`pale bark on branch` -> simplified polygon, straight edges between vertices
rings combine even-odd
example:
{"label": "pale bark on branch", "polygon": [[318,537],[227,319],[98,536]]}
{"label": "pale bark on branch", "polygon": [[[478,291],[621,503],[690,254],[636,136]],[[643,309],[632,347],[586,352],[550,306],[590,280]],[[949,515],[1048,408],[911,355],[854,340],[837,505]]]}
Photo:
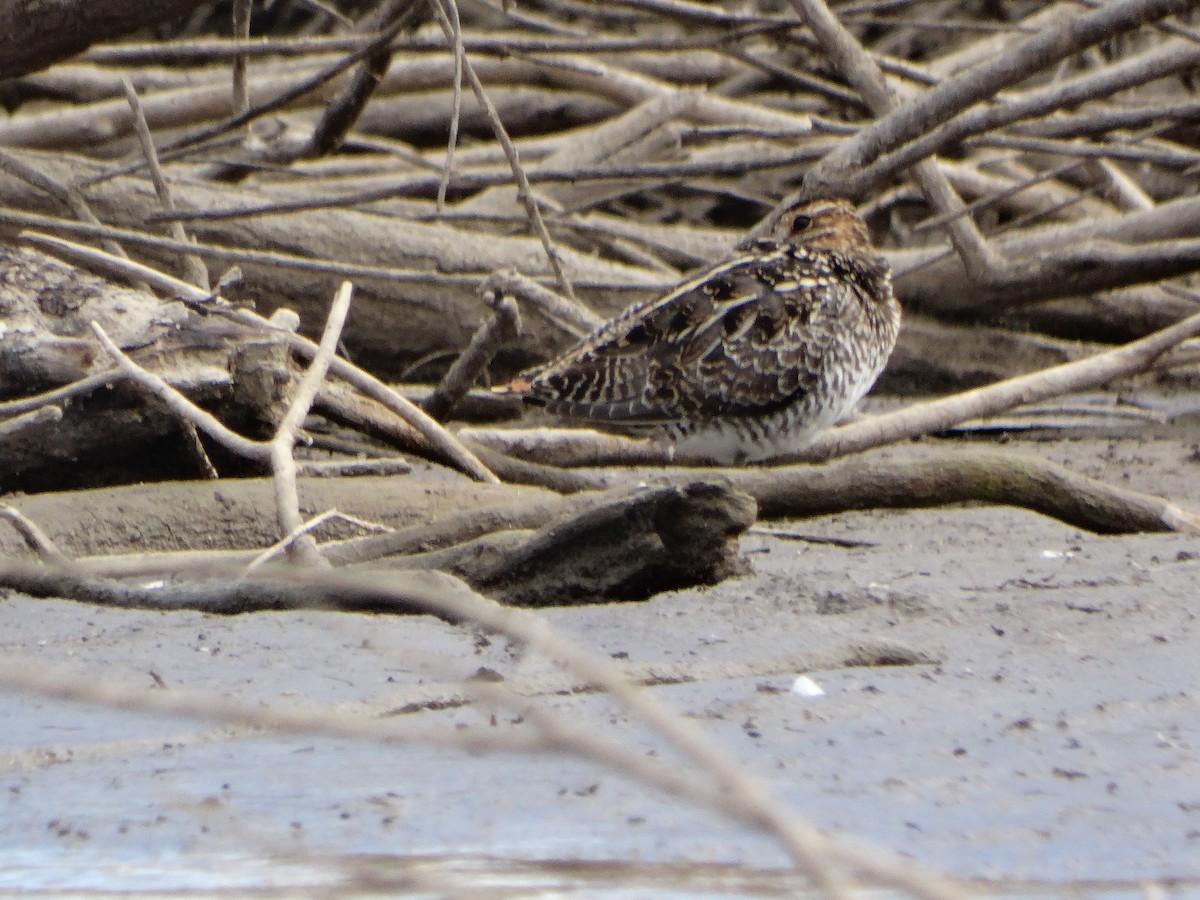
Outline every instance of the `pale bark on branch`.
{"label": "pale bark on branch", "polygon": [[607,469],[564,469],[510,457],[475,445],[476,451],[505,481],[541,486],[563,492],[610,489],[623,484],[658,478],[693,478],[720,479],[755,498],[762,518],[805,518],[853,509],[934,507],[975,501],[1026,508],[1058,519],[1064,523],[1100,533],[1117,534],[1178,531],[1200,534],[1200,515],[1166,499],[1112,486],[1036,457],[960,446],[949,447],[911,457],[891,458],[882,451],[816,466],[803,464],[754,469],[673,469],[668,467]]}
{"label": "pale bark on branch", "polygon": [[947,122],[956,114],[979,102],[992,98],[1000,91],[1065,58],[1114,35],[1166,16],[1186,10],[1192,4],[1186,0],[1118,0],[1091,12],[1073,16],[1063,15],[1018,46],[988,58],[944,81],[921,97],[876,120],[806,174],[804,191],[809,194],[832,193],[839,195],[846,194],[845,175],[858,167]]}

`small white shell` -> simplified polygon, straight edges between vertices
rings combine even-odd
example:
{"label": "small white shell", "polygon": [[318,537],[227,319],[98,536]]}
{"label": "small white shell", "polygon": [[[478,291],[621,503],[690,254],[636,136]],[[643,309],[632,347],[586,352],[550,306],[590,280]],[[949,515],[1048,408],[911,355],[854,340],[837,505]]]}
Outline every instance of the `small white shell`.
{"label": "small white shell", "polygon": [[804,697],[813,697],[824,696],[825,692],[813,679],[806,675],[800,675],[795,678],[791,687],[791,693]]}

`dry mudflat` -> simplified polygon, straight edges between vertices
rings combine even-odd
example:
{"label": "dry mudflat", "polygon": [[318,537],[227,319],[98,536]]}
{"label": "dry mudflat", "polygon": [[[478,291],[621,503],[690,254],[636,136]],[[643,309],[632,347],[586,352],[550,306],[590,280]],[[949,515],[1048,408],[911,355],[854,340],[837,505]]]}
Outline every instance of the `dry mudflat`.
{"label": "dry mudflat", "polygon": [[[777,533],[744,537],[745,574],[712,588],[660,595],[646,602],[557,609],[544,614],[559,630],[638,673],[662,675],[654,692],[701,725],[790,805],[826,830],[894,849],[925,865],[1007,892],[1131,896],[1153,881],[1170,896],[1200,895],[1200,538],[1184,535],[1097,536],[1019,509],[973,507],[856,513],[767,525]],[[192,719],[154,716],[6,692],[0,695],[0,893],[16,896],[142,894],[346,896],[379,888],[421,896],[791,896],[803,885],[773,839],[589,762],[554,753],[483,753],[420,743],[386,745],[311,734],[279,735]],[[117,610],[11,595],[0,601],[0,644],[6,659],[60,666],[152,690],[206,692],[271,709],[318,702],[368,714],[400,711],[414,727],[520,735],[531,724],[511,711],[463,701],[462,681],[485,667],[550,711],[642,752],[671,760],[672,751],[603,696],[570,693],[552,665],[502,641],[426,617],[391,618],[318,612],[256,614],[230,618]],[[1200,421],[1194,416],[1163,426],[1014,439],[1009,445],[1200,510]],[[804,672],[825,695],[804,697],[791,688]]]}

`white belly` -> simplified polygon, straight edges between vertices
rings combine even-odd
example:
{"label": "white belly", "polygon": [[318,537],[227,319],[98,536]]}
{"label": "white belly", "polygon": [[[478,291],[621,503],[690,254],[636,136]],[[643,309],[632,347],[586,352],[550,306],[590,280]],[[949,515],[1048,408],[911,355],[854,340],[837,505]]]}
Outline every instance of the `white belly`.
{"label": "white belly", "polygon": [[847,395],[809,409],[797,406],[760,421],[736,420],[716,420],[706,423],[698,423],[686,429],[670,429],[669,437],[674,447],[675,458],[681,462],[707,462],[722,465],[736,465],[761,462],[796,453],[808,447],[819,434],[848,415],[872,386],[878,373],[876,372],[853,385]]}

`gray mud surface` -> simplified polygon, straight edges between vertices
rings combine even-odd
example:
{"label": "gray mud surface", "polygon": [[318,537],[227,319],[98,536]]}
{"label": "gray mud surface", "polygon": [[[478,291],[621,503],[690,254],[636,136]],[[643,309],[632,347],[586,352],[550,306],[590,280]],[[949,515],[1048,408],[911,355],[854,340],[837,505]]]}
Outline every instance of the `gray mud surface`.
{"label": "gray mud surface", "polygon": [[[1059,894],[1088,881],[1087,895],[1118,894],[1144,880],[1166,882],[1169,896],[1200,893],[1200,538],[1185,535],[1097,536],[1021,510],[976,507],[846,514],[766,527],[826,542],[755,533],[742,541],[748,573],[710,589],[663,594],[644,603],[555,609],[545,615],[560,630],[637,672],[663,675],[655,692],[702,725],[797,810],[832,833],[868,840],[963,878],[1036,883],[1035,893]],[[556,754],[477,753],[426,744],[383,745],[311,735],[285,736],[5,693],[0,696],[0,890],[15,895],[201,892],[347,896],[372,887],[432,896],[543,896],[790,896],[804,884],[784,871],[790,861],[772,839],[590,763]],[[505,709],[463,703],[461,680],[486,667],[572,721],[666,759],[672,752],[603,696],[567,693],[555,667],[512,646],[427,617],[389,618],[332,613],[256,614],[233,618],[123,611],[12,596],[0,601],[0,647],[31,664],[73,664],[93,675],[140,686],[208,692],[269,708],[320,702],[370,714],[400,710],[416,726],[519,732],[530,725]],[[1164,428],[1015,444],[1091,475],[1200,507],[1200,424],[1194,418]],[[826,692],[807,698],[791,690],[802,672]]]}

